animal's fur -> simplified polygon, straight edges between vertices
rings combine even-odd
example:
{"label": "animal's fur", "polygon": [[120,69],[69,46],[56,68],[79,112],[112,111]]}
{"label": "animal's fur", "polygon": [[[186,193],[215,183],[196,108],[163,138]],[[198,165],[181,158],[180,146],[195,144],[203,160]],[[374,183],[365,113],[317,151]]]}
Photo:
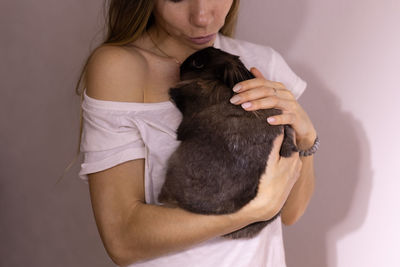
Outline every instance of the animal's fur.
{"label": "animal's fur", "polygon": [[[188,57],[182,65],[180,70],[181,82],[174,88],[170,88],[170,96],[183,115],[183,119],[177,131],[178,140],[182,141],[176,150],[169,159],[166,179],[159,196],[159,202],[174,203],[182,208],[196,213],[207,214],[220,214],[233,213],[241,208],[256,196],[260,177],[266,169],[266,163],[271,150],[274,139],[284,130],[285,135],[280,155],[288,158],[292,153],[298,151],[293,141],[293,129],[289,126],[273,126],[267,123],[266,118],[272,115],[282,114],[280,110],[274,109],[261,110],[254,112],[245,111],[242,107],[231,104],[229,100],[234,94],[232,87],[237,83],[254,77],[245,67],[237,56],[232,55],[215,48],[210,47],[201,50]],[[255,223],[225,236],[235,238],[253,237],[265,226],[279,215],[279,212],[269,221]]]}

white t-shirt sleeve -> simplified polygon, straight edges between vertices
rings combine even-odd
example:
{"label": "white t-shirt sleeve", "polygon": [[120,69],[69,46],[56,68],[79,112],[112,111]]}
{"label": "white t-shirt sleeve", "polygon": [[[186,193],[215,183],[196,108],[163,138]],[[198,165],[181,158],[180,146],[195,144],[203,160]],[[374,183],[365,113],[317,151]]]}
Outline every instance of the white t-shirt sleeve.
{"label": "white t-shirt sleeve", "polygon": [[83,155],[83,160],[79,174],[80,178],[87,182],[87,174],[98,172],[110,168],[127,161],[145,157],[145,146],[142,140],[138,126],[138,120],[135,116],[135,112],[125,109],[116,102],[98,100],[89,97],[85,95],[82,105],[83,113],[83,122],[81,146],[81,152]]}
{"label": "white t-shirt sleeve", "polygon": [[271,73],[271,79],[274,81],[283,83],[286,87],[288,89],[292,92],[296,99],[300,97],[306,88],[307,84],[300,77],[296,75],[283,58],[279,53],[271,48],[272,52]]}

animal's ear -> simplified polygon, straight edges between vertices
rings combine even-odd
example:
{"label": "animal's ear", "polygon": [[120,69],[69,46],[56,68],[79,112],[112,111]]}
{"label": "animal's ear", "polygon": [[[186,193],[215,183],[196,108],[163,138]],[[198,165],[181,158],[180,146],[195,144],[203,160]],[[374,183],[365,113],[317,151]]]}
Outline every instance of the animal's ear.
{"label": "animal's ear", "polygon": [[241,61],[240,61],[238,56],[235,56],[233,60],[226,63],[223,76],[224,82],[229,88],[233,88],[234,85],[242,81],[254,78],[254,76],[244,65]]}
{"label": "animal's ear", "polygon": [[169,90],[169,94],[171,99],[175,104],[179,110],[183,113],[184,113],[185,105],[185,98],[182,92],[182,87],[174,87]]}

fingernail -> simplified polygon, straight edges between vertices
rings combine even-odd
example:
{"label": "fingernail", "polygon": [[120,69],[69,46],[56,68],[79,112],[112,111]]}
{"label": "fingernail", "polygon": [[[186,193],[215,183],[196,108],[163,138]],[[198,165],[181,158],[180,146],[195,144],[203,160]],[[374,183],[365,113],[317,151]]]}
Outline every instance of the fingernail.
{"label": "fingernail", "polygon": [[235,103],[239,102],[240,101],[240,97],[237,95],[233,96],[230,100],[230,102],[234,104]]}
{"label": "fingernail", "polygon": [[242,86],[240,85],[235,85],[232,90],[235,92],[239,92],[241,90]]}
{"label": "fingernail", "polygon": [[270,123],[272,123],[276,121],[276,119],[272,117],[268,117],[270,118],[267,118],[267,121]]}
{"label": "fingernail", "polygon": [[245,109],[251,107],[251,103],[250,102],[246,102],[241,105],[243,109],[244,108]]}

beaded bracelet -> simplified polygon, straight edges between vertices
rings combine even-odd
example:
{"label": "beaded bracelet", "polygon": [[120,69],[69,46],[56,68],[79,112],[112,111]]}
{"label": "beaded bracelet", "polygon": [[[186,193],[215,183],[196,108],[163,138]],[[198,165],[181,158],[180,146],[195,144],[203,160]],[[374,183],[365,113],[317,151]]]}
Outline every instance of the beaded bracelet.
{"label": "beaded bracelet", "polygon": [[318,136],[317,136],[312,147],[306,150],[301,150],[299,151],[299,155],[302,157],[313,155],[319,148],[320,142]]}

